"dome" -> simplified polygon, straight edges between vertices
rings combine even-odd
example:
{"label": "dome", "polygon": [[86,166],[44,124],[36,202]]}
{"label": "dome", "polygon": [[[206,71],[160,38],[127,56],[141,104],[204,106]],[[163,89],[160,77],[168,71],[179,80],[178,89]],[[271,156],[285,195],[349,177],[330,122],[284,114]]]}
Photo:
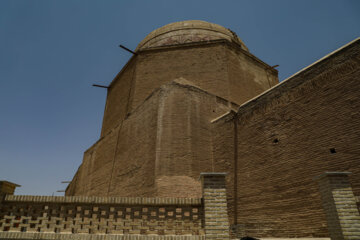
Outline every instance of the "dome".
{"label": "dome", "polygon": [[136,51],[155,47],[159,47],[163,46],[206,41],[224,39],[239,44],[242,49],[248,51],[248,49],[242,41],[237,37],[236,33],[217,24],[210,23],[205,21],[195,20],[190,20],[188,21],[184,21],[172,23],[166,25],[153,31],[144,38],[139,44],[136,49]]}

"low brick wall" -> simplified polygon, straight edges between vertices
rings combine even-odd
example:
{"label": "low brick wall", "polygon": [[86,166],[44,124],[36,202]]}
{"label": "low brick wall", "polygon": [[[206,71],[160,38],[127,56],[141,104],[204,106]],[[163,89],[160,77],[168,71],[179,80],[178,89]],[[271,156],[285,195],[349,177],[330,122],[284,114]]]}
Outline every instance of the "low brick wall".
{"label": "low brick wall", "polygon": [[[84,234],[67,234],[45,233],[39,233],[5,232],[0,232],[0,239],[9,240],[9,239],[26,240],[30,239],[53,240],[206,240],[204,235],[199,236],[171,235],[165,235],[161,236],[157,235],[118,235],[106,234],[102,235]],[[323,240],[322,238],[318,240]]]}
{"label": "low brick wall", "polygon": [[110,235],[114,234],[121,235],[157,235],[161,236],[172,235],[204,236],[203,218],[204,214],[200,198],[196,199],[166,198],[119,198],[87,197],[61,197],[39,196],[22,196],[6,195],[5,199],[0,204],[0,231],[2,235],[17,232],[20,234],[29,233],[53,233],[60,233],[76,235],[81,233]]}

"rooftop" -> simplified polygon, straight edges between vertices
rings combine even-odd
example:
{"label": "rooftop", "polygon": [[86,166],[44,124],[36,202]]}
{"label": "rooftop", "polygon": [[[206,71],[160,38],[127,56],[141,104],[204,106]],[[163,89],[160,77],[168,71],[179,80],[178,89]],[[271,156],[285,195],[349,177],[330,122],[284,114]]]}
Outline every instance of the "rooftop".
{"label": "rooftop", "polygon": [[153,31],[144,38],[139,44],[136,49],[136,51],[150,48],[157,47],[180,44],[186,43],[199,42],[207,42],[205,41],[224,39],[237,44],[244,50],[248,51],[248,49],[242,41],[236,34],[236,33],[222,26],[204,21],[196,20],[187,20],[189,21],[184,21],[172,23],[168,24]]}

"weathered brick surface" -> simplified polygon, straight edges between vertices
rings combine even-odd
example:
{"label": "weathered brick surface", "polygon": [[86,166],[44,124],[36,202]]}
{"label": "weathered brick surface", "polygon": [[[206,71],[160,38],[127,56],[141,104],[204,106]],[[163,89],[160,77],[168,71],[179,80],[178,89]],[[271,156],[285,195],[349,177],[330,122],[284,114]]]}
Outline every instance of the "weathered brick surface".
{"label": "weathered brick surface", "polygon": [[212,171],[215,167],[212,154],[213,150],[212,127],[211,120],[227,112],[231,109],[236,109],[237,105],[210,94],[196,87],[190,82],[184,79],[178,79],[163,86],[156,91],[126,119],[85,153],[83,162],[67,191],[67,195],[120,196],[197,197],[201,197],[201,187],[197,177],[203,171]]}
{"label": "weathered brick surface", "polygon": [[213,129],[212,127],[213,134],[212,139],[214,143],[213,150],[214,158],[213,162],[214,168],[217,172],[227,172],[226,180],[227,190],[227,201],[228,205],[229,219],[231,226],[237,224],[234,212],[236,212],[236,208],[235,201],[237,194],[235,185],[236,173],[235,168],[236,170],[236,155],[234,149],[235,144],[236,146],[235,137],[235,129],[236,125],[233,123],[233,119],[236,115],[234,111],[231,111],[220,119],[219,118],[220,123],[218,124],[216,118],[213,122]]}
{"label": "weathered brick surface", "polygon": [[[0,196],[4,194],[10,194],[10,195],[14,194],[16,187],[20,187],[20,185],[10,182],[2,180],[0,182]],[[1,199],[0,201],[1,203]]]}
{"label": "weathered brick surface", "polygon": [[[102,138],[85,153],[83,162],[67,191],[67,195],[103,195],[106,188],[108,196],[177,196],[200,197],[200,186],[195,179],[201,171],[229,171],[227,183],[230,222],[238,236],[307,237],[328,237],[328,232],[319,192],[312,178],[326,171],[350,171],[354,173],[351,179],[355,194],[360,196],[360,170],[358,160],[360,153],[360,132],[359,121],[360,97],[359,40],[295,75],[272,89],[242,105],[236,115],[231,113],[210,125],[213,120],[237,107],[231,101],[240,104],[273,85],[277,81],[276,72],[259,60],[228,42],[220,40],[201,44],[188,44],[144,50],[130,60],[128,67],[112,82],[113,94],[109,90],[108,102],[125,98],[123,89],[126,93],[126,108],[107,103]],[[179,77],[185,77],[191,84],[170,82]],[[109,174],[108,165],[112,166]]]}
{"label": "weathered brick surface", "polygon": [[8,195],[0,201],[0,239],[85,239],[109,240],[116,239],[128,239],[193,240],[208,239],[229,239],[229,221],[227,207],[227,203],[225,173],[202,173],[201,178],[203,198],[153,198],[101,197],[73,196],[68,197],[36,196],[21,196]]}
{"label": "weathered brick surface", "polygon": [[[7,195],[0,207],[0,232],[60,233],[67,234],[78,234],[82,233],[91,234],[148,235],[204,235],[203,225],[202,227],[203,211],[200,199],[151,198],[116,198],[94,197],[61,197],[39,196],[15,196]],[[7,235],[1,234],[0,237]]]}
{"label": "weathered brick surface", "polygon": [[137,46],[136,51],[157,47],[164,46],[172,46],[182,44],[205,42],[216,40],[220,40],[225,39],[231,42],[237,43],[242,50],[248,51],[248,49],[242,40],[232,31],[217,24],[207,22],[199,20],[190,20],[184,21],[171,23],[159,28],[154,30],[145,37]]}
{"label": "weathered brick surface", "polygon": [[[135,55],[114,80],[109,88],[104,116],[101,139],[84,154],[83,162],[67,190],[66,195],[127,196],[185,196],[192,197],[201,195],[199,186],[196,180],[200,172],[213,170],[214,164],[210,165],[214,143],[212,141],[210,121],[228,111],[237,107],[233,102],[239,104],[267,89],[277,82],[277,72],[255,57],[235,44],[224,40],[213,41],[142,50]],[[184,78],[203,92],[188,86],[182,90],[162,91],[160,95],[157,89],[171,82],[180,77]]]}
{"label": "weathered brick surface", "polygon": [[249,57],[247,53],[238,49],[226,48],[227,61],[229,88],[229,95],[227,99],[234,102],[239,104],[243,103],[248,100],[263,92],[278,83],[277,73],[275,74],[276,70],[271,68],[259,63],[258,61],[251,57]]}
{"label": "weathered brick surface", "polygon": [[[104,136],[87,151],[85,152],[83,161],[76,175],[67,189],[66,195],[87,196],[117,196],[130,197],[153,196],[155,189],[155,177],[153,173],[155,153],[157,116],[157,107],[159,98],[158,91],[154,96],[147,101],[123,121],[116,125],[113,130]],[[141,122],[141,124],[136,123]]]}
{"label": "weathered brick surface", "polygon": [[349,173],[339,172],[327,172],[317,177],[317,181],[318,181],[324,210],[326,214],[328,230],[329,230],[329,234],[332,240],[337,240],[360,239],[360,217],[355,196],[354,196],[351,185],[348,178]]}
{"label": "weathered brick surface", "polygon": [[25,240],[30,239],[53,240],[205,240],[205,236],[170,236],[162,235],[164,236],[154,235],[146,235],[148,236],[140,235],[114,235],[110,234],[102,235],[77,234],[65,234],[43,233],[39,233],[5,232],[0,232],[0,238],[5,240],[12,239]]}
{"label": "weathered brick surface", "polygon": [[239,104],[262,92],[278,82],[276,70],[268,70],[271,68],[252,55],[245,51],[226,41],[215,41],[215,42],[204,44],[181,45],[174,47],[153,49],[139,52],[136,68],[136,81],[132,104],[133,108],[142,103],[145,98],[150,95],[153,90],[170,81],[177,78],[182,77],[192,82],[206,91]]}
{"label": "weathered brick surface", "polygon": [[225,173],[202,173],[201,176],[203,187],[203,192],[204,210],[205,216],[204,223],[205,221],[205,226],[206,239],[229,239],[229,222],[227,205]]}
{"label": "weathered brick surface", "polygon": [[[296,75],[277,87],[240,107],[237,117],[236,145],[237,165],[229,175],[237,176],[235,181],[237,196],[234,200],[238,209],[230,208],[230,214],[235,216],[237,220],[237,229],[240,236],[271,237],[327,237],[328,233],[325,215],[322,208],[321,200],[317,185],[312,179],[323,172],[328,171],[349,171],[354,173],[350,178],[355,195],[360,195],[360,167],[359,163],[360,147],[360,94],[360,64],[360,41],[358,40],[352,44]],[[218,130],[216,138],[220,147],[234,136],[231,131],[225,132],[221,130],[233,128],[234,121],[226,120],[214,123],[218,125],[225,124]],[[221,161],[231,167],[231,160],[223,161],[223,156],[235,157],[221,151],[219,146],[219,152],[214,152],[214,161]],[[214,126],[213,131],[217,131],[218,126]]]}
{"label": "weathered brick surface", "polygon": [[133,57],[126,65],[116,77],[117,81],[108,88],[107,99],[104,114],[103,122],[102,126],[101,137],[105,135],[118,124],[123,121],[127,114],[131,111],[130,107],[133,88],[135,83],[136,71],[135,73],[136,67],[137,59]]}

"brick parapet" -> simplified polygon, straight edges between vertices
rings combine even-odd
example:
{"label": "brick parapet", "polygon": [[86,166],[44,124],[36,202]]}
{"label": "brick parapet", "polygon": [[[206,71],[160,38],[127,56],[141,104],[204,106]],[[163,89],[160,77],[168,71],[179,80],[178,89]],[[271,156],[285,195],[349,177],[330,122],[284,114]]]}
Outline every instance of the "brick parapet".
{"label": "brick parapet", "polygon": [[156,239],[193,240],[208,239],[229,239],[229,225],[226,188],[225,173],[202,173],[203,199],[199,198],[153,198],[97,197],[75,196],[68,197],[48,196],[38,196],[6,195],[0,206],[0,239],[102,239],[106,240],[117,239]]}
{"label": "brick parapet", "polygon": [[3,236],[7,232],[15,232],[19,234],[38,234],[38,233],[73,236],[72,234],[101,235],[101,234],[110,235],[114,234],[121,235],[157,235],[162,236],[181,235],[200,236],[204,235],[203,222],[203,208],[201,204],[201,199],[159,198],[113,198],[91,197],[61,197],[39,196],[10,196],[8,194],[0,207],[0,231]]}
{"label": "brick parapet", "polygon": [[329,233],[332,240],[360,239],[360,217],[356,199],[353,193],[351,185],[348,178],[349,172],[326,172],[315,179],[318,181],[324,209],[326,214]]}
{"label": "brick parapet", "polygon": [[229,239],[229,222],[227,206],[226,183],[225,179],[226,173],[202,173],[201,175],[203,191],[204,208],[205,218],[204,217],[206,239]]}
{"label": "brick parapet", "polygon": [[44,233],[28,233],[4,232],[0,232],[0,239],[21,239],[23,240],[28,239],[57,240],[205,240],[205,236],[179,236],[175,235],[169,236],[158,236],[152,235],[154,236],[134,235],[96,235],[74,234],[66,234]]}
{"label": "brick parapet", "polygon": [[42,196],[20,195],[6,195],[4,202],[23,202],[46,203],[85,203],[108,204],[117,204],[140,205],[156,205],[154,206],[163,205],[201,205],[201,198],[156,198],[134,197],[100,197],[78,196]]}

